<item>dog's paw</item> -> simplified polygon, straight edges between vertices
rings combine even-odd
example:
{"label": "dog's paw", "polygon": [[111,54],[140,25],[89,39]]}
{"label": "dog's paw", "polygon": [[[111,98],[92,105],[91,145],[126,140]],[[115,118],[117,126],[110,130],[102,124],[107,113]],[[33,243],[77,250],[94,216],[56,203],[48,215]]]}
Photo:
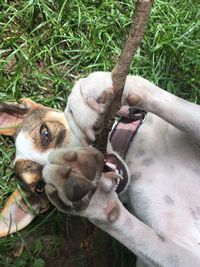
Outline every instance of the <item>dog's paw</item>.
{"label": "dog's paw", "polygon": [[97,150],[93,148],[88,147],[86,148],[74,148],[62,150],[58,150],[52,153],[49,160],[50,164],[46,165],[43,170],[43,177],[46,184],[45,189],[47,195],[50,201],[60,210],[64,212],[75,211],[77,212],[84,209],[88,206],[90,199],[96,189],[103,170],[104,164],[104,158],[102,154]]}
{"label": "dog's paw", "polygon": [[103,172],[105,164],[103,155],[97,150],[88,146],[87,148],[76,148],[65,150],[62,149],[54,152],[50,155],[50,164],[46,165],[43,170],[43,178],[46,184],[45,189],[47,195],[52,204],[57,207],[60,211],[74,215],[78,215],[86,217],[96,224],[99,225],[103,225],[113,223],[118,219],[122,205],[118,198],[116,191],[116,188],[119,182],[119,176],[115,171],[111,171],[104,173]]}
{"label": "dog's paw", "polygon": [[66,107],[65,111],[70,127],[76,136],[84,143],[88,144],[88,141],[95,141],[95,132],[99,130],[102,126],[101,119],[107,108],[110,104],[113,98],[112,83],[111,73],[105,72],[96,72],[91,74],[86,78],[80,79],[75,85],[68,99],[67,107]]}
{"label": "dog's paw", "polygon": [[114,172],[108,172],[106,173],[102,173],[97,189],[93,195],[87,208],[83,210],[78,214],[85,217],[86,217],[92,222],[103,229],[103,227],[107,227],[110,223],[111,224],[115,223],[118,219],[120,215],[123,206],[117,195],[116,191],[117,183],[118,185],[119,176]]}

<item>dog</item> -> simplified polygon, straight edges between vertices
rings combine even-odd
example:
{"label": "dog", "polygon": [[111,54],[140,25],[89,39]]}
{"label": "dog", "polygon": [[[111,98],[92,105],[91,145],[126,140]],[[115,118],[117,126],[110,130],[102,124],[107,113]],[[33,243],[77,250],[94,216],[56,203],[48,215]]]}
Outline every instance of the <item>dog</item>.
{"label": "dog", "polygon": [[[47,196],[54,205],[62,211],[86,217],[92,222],[118,240],[138,256],[137,266],[168,266],[172,267],[200,266],[200,182],[199,178],[200,172],[199,164],[200,156],[200,136],[199,121],[200,107],[177,97],[161,89],[143,78],[135,76],[128,76],[126,82],[123,94],[122,105],[128,104],[147,111],[146,118],[142,123],[129,146],[125,161],[130,173],[130,177],[127,188],[118,196],[116,192],[123,178],[114,170],[105,172],[102,161],[97,161],[101,156],[91,148],[84,148],[62,149],[53,152],[50,157],[51,162],[44,167],[43,174]],[[104,112],[104,105],[99,100],[106,91],[109,96],[112,86],[111,73],[99,72],[92,74],[85,78],[78,81],[69,97],[65,112],[70,128],[78,138],[84,139],[86,143],[95,139],[95,129]],[[85,164],[86,168],[90,166],[92,173],[88,182],[92,184],[90,194],[85,192],[83,198],[83,208],[77,208],[73,201],[69,198],[69,194],[66,189],[67,182],[75,176],[87,178],[79,166]],[[112,146],[108,143],[108,153],[113,153]],[[128,209],[123,206],[119,198],[123,198]],[[92,162],[88,157],[88,152],[93,158]],[[94,167],[98,172],[95,177]],[[100,179],[99,171],[103,169]]]}
{"label": "dog", "polygon": [[[137,266],[199,266],[200,260],[198,255],[199,247],[199,207],[198,200],[199,194],[198,186],[199,166],[199,144],[198,116],[199,106],[176,97],[157,87],[143,78],[135,76],[128,76],[124,89],[122,105],[127,104],[143,109],[148,112],[144,121],[138,130],[128,149],[125,166],[130,173],[130,180],[120,195],[128,206],[129,211],[123,206],[116,192],[122,178],[113,166],[105,172],[105,162],[101,153],[95,149],[84,145],[95,138],[94,129],[101,118],[110,95],[112,84],[111,73],[98,72],[92,74],[76,83],[69,98],[65,113],[50,109],[29,100],[25,101],[23,107],[9,104],[1,105],[0,133],[14,136],[16,148],[15,170],[16,176],[21,183],[23,192],[27,195],[32,207],[28,206],[18,188],[7,201],[1,213],[0,226],[0,235],[5,236],[23,228],[39,213],[47,209],[49,204],[48,199],[60,210],[73,214],[87,217],[96,225],[117,239],[138,256]],[[108,143],[108,153],[113,153],[112,146]],[[41,185],[42,177],[45,184]]]}

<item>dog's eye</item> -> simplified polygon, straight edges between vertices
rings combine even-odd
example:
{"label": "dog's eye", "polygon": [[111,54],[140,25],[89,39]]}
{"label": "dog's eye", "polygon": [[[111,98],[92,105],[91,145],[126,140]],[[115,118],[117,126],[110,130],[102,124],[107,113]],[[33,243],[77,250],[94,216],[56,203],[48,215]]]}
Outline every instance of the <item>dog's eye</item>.
{"label": "dog's eye", "polygon": [[51,142],[51,134],[49,129],[46,124],[42,124],[40,130],[40,137],[43,145],[46,146]]}
{"label": "dog's eye", "polygon": [[45,183],[43,181],[39,181],[41,182],[38,182],[35,188],[35,191],[38,195],[39,194],[43,193],[45,189],[44,188]]}

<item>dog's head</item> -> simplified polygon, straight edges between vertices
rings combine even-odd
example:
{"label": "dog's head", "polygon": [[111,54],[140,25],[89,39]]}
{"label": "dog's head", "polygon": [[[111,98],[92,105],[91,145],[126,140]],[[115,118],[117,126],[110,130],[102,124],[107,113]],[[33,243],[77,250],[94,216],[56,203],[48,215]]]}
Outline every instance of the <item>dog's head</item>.
{"label": "dog's head", "polygon": [[0,104],[0,134],[11,136],[14,138],[16,148],[15,167],[15,175],[21,185],[9,198],[6,202],[0,214],[0,237],[10,234],[23,228],[31,222],[37,214],[41,213],[48,209],[49,203],[44,191],[44,187],[42,179],[42,169],[44,164],[48,163],[48,157],[51,152],[56,149],[65,146],[71,146],[79,144],[79,142],[70,130],[65,116],[63,112],[53,109],[44,106],[36,103],[29,99],[23,99],[21,104],[12,104],[6,103]]}

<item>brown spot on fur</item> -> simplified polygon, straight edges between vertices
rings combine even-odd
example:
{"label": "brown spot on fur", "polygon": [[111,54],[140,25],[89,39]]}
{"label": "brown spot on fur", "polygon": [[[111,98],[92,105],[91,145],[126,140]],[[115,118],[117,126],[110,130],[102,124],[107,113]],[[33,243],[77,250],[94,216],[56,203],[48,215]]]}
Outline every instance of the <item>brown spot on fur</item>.
{"label": "brown spot on fur", "polygon": [[145,158],[142,162],[143,165],[147,167],[153,164],[154,163],[154,159],[152,158]]}
{"label": "brown spot on fur", "polygon": [[115,203],[111,203],[108,207],[106,212],[107,214],[107,218],[110,223],[114,223],[118,218],[120,214],[120,210],[119,206]]}
{"label": "brown spot on fur", "polygon": [[134,181],[138,180],[142,177],[142,173],[140,172],[136,172],[131,175],[131,180],[135,180]]}
{"label": "brown spot on fur", "polygon": [[34,191],[35,187],[37,184],[42,178],[42,172],[43,166],[38,163],[28,160],[17,160],[14,169],[16,178],[20,181],[21,186],[32,191]]}
{"label": "brown spot on fur", "polygon": [[15,174],[18,175],[22,174],[23,173],[28,173],[40,175],[42,174],[42,170],[43,166],[40,164],[36,162],[29,160],[24,160],[20,159],[22,160],[17,160],[15,166],[14,171],[15,169]]}
{"label": "brown spot on fur", "polygon": [[136,156],[139,157],[143,156],[145,154],[145,150],[141,149],[138,149],[137,153],[136,151]]}
{"label": "brown spot on fur", "polygon": [[170,205],[174,205],[175,204],[173,199],[168,195],[165,195],[164,198],[163,198],[166,203]]}
{"label": "brown spot on fur", "polygon": [[61,129],[60,129],[58,134],[55,139],[55,147],[57,148],[61,146],[63,142],[64,138],[65,139],[66,134],[66,130],[61,124]]}
{"label": "brown spot on fur", "polygon": [[194,209],[190,208],[190,212],[194,220],[199,220],[199,216],[198,215]]}

